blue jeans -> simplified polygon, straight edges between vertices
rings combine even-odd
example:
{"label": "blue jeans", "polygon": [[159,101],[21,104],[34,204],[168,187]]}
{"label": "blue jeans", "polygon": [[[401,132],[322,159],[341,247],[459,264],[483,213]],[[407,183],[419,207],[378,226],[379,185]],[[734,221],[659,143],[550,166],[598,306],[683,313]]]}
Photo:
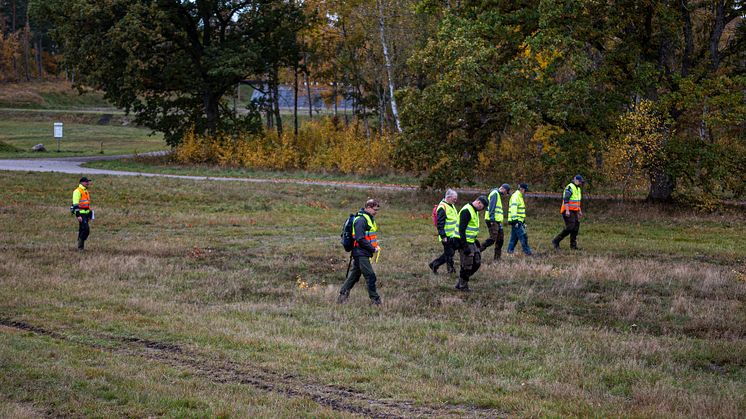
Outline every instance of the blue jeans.
{"label": "blue jeans", "polygon": [[512,254],[515,248],[517,242],[520,241],[523,252],[527,255],[531,255],[532,251],[528,244],[528,239],[524,224],[520,222],[512,224],[511,230],[511,234],[507,250],[507,253]]}

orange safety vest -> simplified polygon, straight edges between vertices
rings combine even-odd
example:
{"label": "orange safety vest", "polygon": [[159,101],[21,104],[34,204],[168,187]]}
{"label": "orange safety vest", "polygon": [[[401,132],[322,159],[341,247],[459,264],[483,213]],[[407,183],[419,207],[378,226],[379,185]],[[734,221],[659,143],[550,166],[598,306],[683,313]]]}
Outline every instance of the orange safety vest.
{"label": "orange safety vest", "polygon": [[581,210],[581,201],[582,199],[581,190],[578,186],[571,182],[566,189],[570,187],[572,194],[568,202],[564,204],[564,197],[560,212],[563,213],[567,210],[574,212],[577,212]]}
{"label": "orange safety vest", "polygon": [[[359,216],[363,216],[365,219],[369,228],[365,233],[365,239],[369,241],[374,248],[379,248],[377,236],[378,227],[376,222],[372,220],[368,214],[363,212],[354,219],[355,222]],[[356,239],[353,245],[355,247],[360,247]],[[355,233],[354,230],[354,223],[353,226],[353,237]]]}
{"label": "orange safety vest", "polygon": [[77,188],[80,192],[81,196],[80,195],[80,200],[78,204],[79,209],[84,210],[90,210],[90,197],[89,193],[87,189],[81,186]]}

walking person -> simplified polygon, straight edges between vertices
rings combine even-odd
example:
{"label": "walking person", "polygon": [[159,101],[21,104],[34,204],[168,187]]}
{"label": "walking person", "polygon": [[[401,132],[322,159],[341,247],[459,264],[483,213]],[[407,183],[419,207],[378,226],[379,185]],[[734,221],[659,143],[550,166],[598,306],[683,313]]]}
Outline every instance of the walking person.
{"label": "walking person", "polygon": [[584,178],[578,173],[567,186],[564,191],[562,205],[560,211],[566,227],[552,240],[553,249],[559,250],[561,241],[567,236],[570,235],[570,248],[577,251],[577,238],[580,226],[580,219],[583,215],[581,207],[582,193],[581,186],[585,184]]}
{"label": "walking person", "polygon": [[90,231],[89,223],[93,218],[93,212],[91,209],[91,203],[89,189],[91,180],[86,177],[82,177],[77,188],[73,191],[72,198],[72,203],[71,210],[79,222],[77,245],[77,248],[80,252],[84,250],[85,242],[89,235]]}
{"label": "walking person", "polygon": [[520,241],[523,252],[527,255],[532,255],[533,253],[528,243],[528,239],[525,227],[526,209],[524,199],[524,195],[528,190],[528,185],[522,182],[517,190],[513,193],[510,199],[509,215],[508,219],[511,226],[511,234],[507,250],[507,254],[512,254],[518,241]]}
{"label": "walking person", "polygon": [[348,299],[350,291],[359,280],[361,275],[366,278],[367,290],[372,305],[381,305],[381,299],[376,289],[376,284],[377,278],[372,266],[370,260],[380,249],[378,242],[378,226],[375,219],[380,207],[377,201],[373,199],[369,199],[365,204],[365,206],[359,210],[353,222],[352,232],[354,241],[352,252],[353,263],[350,271],[340,291],[337,302],[342,304]]}
{"label": "walking person", "polygon": [[459,220],[457,226],[457,235],[455,239],[459,240],[460,266],[459,280],[455,287],[458,291],[470,291],[468,284],[471,276],[476,273],[481,265],[481,254],[477,239],[479,232],[479,221],[478,212],[484,209],[488,204],[487,197],[482,195],[472,202],[463,206],[459,213]]}
{"label": "walking person", "polygon": [[436,274],[439,267],[445,263],[447,266],[447,272],[450,274],[455,273],[455,269],[453,257],[455,253],[454,244],[455,246],[454,238],[456,235],[456,228],[458,221],[458,212],[455,205],[458,198],[458,193],[452,189],[447,189],[444,198],[437,206],[437,221],[436,226],[440,241],[443,247],[443,253],[437,258],[428,264],[432,272]]}
{"label": "walking person", "polygon": [[505,220],[505,216],[503,211],[502,196],[508,194],[510,190],[510,185],[506,183],[497,188],[493,189],[488,196],[488,205],[485,211],[485,218],[490,237],[483,243],[480,249],[482,253],[489,247],[494,244],[494,261],[497,262],[501,258],[501,254],[504,241],[503,224]]}

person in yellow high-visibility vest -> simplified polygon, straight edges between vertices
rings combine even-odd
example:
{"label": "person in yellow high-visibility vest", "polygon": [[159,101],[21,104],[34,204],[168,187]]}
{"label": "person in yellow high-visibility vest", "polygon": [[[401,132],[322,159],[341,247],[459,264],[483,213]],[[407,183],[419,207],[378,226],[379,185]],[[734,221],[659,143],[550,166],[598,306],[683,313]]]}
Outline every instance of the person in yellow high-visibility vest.
{"label": "person in yellow high-visibility vest", "polygon": [[552,241],[553,248],[558,250],[560,243],[566,236],[570,235],[570,248],[577,251],[577,238],[580,226],[580,219],[583,215],[581,207],[582,195],[581,186],[586,183],[581,174],[577,174],[572,181],[565,189],[563,195],[563,200],[560,212],[563,218],[566,227]]}
{"label": "person in yellow high-visibility vest", "polygon": [[438,204],[436,213],[437,217],[436,227],[439,239],[443,247],[443,253],[437,258],[428,264],[431,271],[437,274],[437,270],[441,265],[446,264],[448,273],[455,273],[453,257],[455,253],[454,238],[458,221],[458,212],[455,205],[458,198],[458,193],[454,190],[449,188],[446,192],[443,200]]}
{"label": "person in yellow high-visibility vest", "polygon": [[88,238],[90,232],[89,223],[92,218],[93,213],[91,207],[89,188],[91,180],[86,177],[82,177],[77,188],[73,191],[72,198],[72,203],[71,210],[79,222],[79,226],[77,244],[78,251],[84,251],[85,240]]}
{"label": "person in yellow high-visibility vest", "polygon": [[479,222],[478,211],[482,210],[489,204],[486,196],[482,195],[472,202],[467,204],[460,210],[455,239],[460,240],[460,267],[459,280],[455,287],[458,291],[470,291],[468,284],[470,277],[478,270],[481,265],[481,256],[480,247],[477,238],[479,231]]}
{"label": "person in yellow high-visibility vest", "polygon": [[504,239],[503,224],[505,220],[505,215],[503,211],[502,199],[501,196],[506,195],[510,192],[510,185],[506,183],[492,190],[488,196],[489,203],[485,211],[485,218],[490,237],[482,243],[480,250],[482,253],[489,247],[494,244],[494,261],[498,261],[501,257],[502,248],[504,243]]}
{"label": "person in yellow high-visibility vest", "polygon": [[529,256],[534,254],[529,246],[527,234],[525,228],[526,208],[524,200],[524,195],[528,190],[528,185],[525,183],[521,183],[518,190],[513,193],[510,199],[509,215],[508,220],[511,226],[511,234],[507,250],[507,254],[513,254],[516,245],[519,240],[524,253]]}
{"label": "person in yellow high-visibility vest", "polygon": [[380,209],[378,201],[370,198],[359,211],[354,219],[352,231],[355,242],[351,255],[353,259],[352,267],[340,291],[337,302],[342,304],[347,301],[350,291],[359,280],[362,275],[366,280],[367,289],[371,304],[377,306],[381,305],[381,300],[376,287],[377,276],[369,260],[380,252],[378,236],[379,229],[375,217]]}

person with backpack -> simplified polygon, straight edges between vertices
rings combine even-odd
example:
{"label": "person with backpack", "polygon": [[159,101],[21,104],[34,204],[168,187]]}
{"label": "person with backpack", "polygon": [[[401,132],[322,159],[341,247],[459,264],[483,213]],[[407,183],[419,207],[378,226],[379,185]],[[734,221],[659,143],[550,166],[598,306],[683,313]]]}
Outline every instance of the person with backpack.
{"label": "person with backpack", "polygon": [[490,236],[481,246],[480,251],[483,252],[491,245],[495,244],[494,255],[494,261],[497,262],[501,257],[501,253],[504,242],[503,223],[505,219],[505,215],[503,211],[502,200],[501,195],[507,195],[510,191],[510,185],[506,183],[497,188],[493,189],[488,196],[489,203],[485,212],[485,218]]}
{"label": "person with backpack", "polygon": [[435,206],[433,213],[433,221],[438,233],[439,240],[443,247],[443,253],[437,258],[428,264],[431,271],[436,275],[438,269],[441,265],[446,264],[448,274],[456,273],[453,258],[456,250],[454,238],[456,234],[456,226],[458,222],[458,212],[455,205],[458,198],[458,193],[452,189],[447,189],[443,200]]}
{"label": "person with backpack", "polygon": [[84,251],[84,244],[90,233],[89,223],[93,218],[93,212],[91,208],[91,205],[89,189],[91,180],[86,177],[82,177],[79,181],[78,187],[73,191],[72,198],[72,204],[70,210],[76,218],[79,223],[79,226],[77,242],[77,249],[80,251]]}
{"label": "person with backpack", "polygon": [[370,300],[372,305],[381,305],[381,299],[376,289],[377,278],[370,260],[380,249],[378,242],[378,226],[375,219],[380,207],[378,202],[373,199],[369,199],[356,215],[353,220],[352,229],[353,246],[351,251],[352,267],[341,289],[337,300],[339,304],[345,303],[349,296],[350,291],[359,280],[361,275],[365,277]]}
{"label": "person with backpack", "polygon": [[483,210],[488,204],[487,196],[481,195],[474,201],[465,205],[459,212],[459,220],[457,224],[455,240],[459,240],[460,244],[459,250],[460,254],[460,269],[459,280],[455,287],[458,291],[470,291],[468,284],[470,277],[477,272],[481,265],[481,258],[480,247],[477,237],[479,233],[479,222],[478,211]]}

